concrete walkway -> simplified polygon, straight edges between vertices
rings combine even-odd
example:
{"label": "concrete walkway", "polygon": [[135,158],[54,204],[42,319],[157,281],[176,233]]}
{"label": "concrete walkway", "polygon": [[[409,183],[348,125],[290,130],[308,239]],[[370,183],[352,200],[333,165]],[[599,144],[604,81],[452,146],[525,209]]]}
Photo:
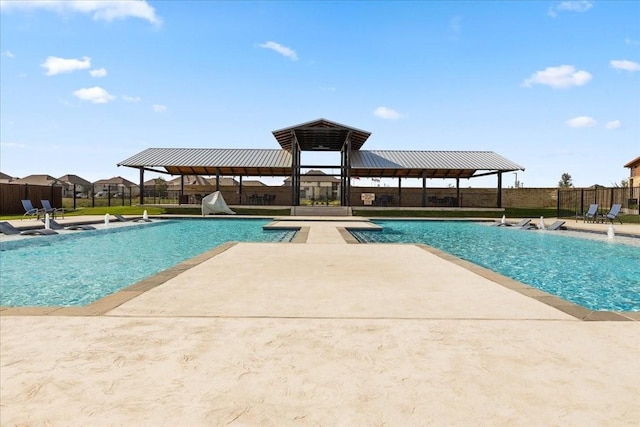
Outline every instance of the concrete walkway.
{"label": "concrete walkway", "polygon": [[94,306],[91,310],[58,309],[32,312],[8,309],[0,311],[0,425],[272,426],[436,425],[549,426],[586,425],[611,426],[640,425],[640,321],[580,321],[569,308],[546,304],[546,296],[420,245],[347,245],[341,229],[346,226],[371,227],[370,223],[357,219],[306,220],[289,218],[272,223],[274,227],[294,225],[306,228],[306,244],[243,243],[226,245],[166,274]]}

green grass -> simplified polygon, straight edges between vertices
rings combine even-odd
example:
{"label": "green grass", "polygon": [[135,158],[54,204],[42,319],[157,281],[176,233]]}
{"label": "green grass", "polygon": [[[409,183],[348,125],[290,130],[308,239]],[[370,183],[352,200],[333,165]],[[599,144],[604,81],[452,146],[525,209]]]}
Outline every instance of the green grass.
{"label": "green grass", "polygon": [[528,209],[505,208],[504,211],[467,210],[463,211],[431,210],[396,210],[392,209],[386,210],[362,210],[354,209],[352,213],[356,216],[371,217],[389,217],[412,218],[428,217],[445,218],[500,218],[504,215],[508,217],[526,217],[539,218],[540,216],[549,217],[556,217],[556,208]]}
{"label": "green grass", "polygon": [[[487,211],[483,210],[463,211],[421,210],[358,210],[356,207],[353,211],[353,216],[372,217],[423,218],[427,217],[446,218],[501,218],[503,214],[508,218],[537,218],[541,217],[550,218],[557,216],[556,208],[527,209],[507,208],[502,211]],[[65,217],[88,215],[121,214],[122,215],[141,216],[146,209],[149,215],[200,215],[202,210],[198,207],[166,207],[144,206],[134,205],[136,206],[118,206],[70,209],[65,209]],[[270,209],[234,207],[234,211],[239,215],[243,215],[269,217],[290,215],[290,209]],[[619,215],[623,223],[640,223],[640,215]],[[15,215],[1,215],[0,220],[19,219],[24,217],[20,214]],[[574,219],[574,216],[566,216],[565,219]]]}

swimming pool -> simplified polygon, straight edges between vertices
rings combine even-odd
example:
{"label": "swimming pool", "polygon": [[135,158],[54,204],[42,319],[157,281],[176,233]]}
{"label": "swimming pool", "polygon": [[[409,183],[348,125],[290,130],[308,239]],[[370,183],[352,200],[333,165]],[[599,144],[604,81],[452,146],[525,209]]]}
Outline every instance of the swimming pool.
{"label": "swimming pool", "polygon": [[600,311],[640,311],[640,239],[617,237],[613,239],[591,233],[564,232],[548,232],[537,230],[523,230],[512,227],[492,227],[481,223],[465,221],[395,221],[373,221],[382,227],[382,231],[351,231],[360,242],[371,243],[423,243],[441,250],[587,308]]}
{"label": "swimming pool", "polygon": [[229,241],[274,242],[290,241],[296,232],[283,230],[263,230],[263,226],[271,221],[262,219],[183,219],[179,220],[166,220],[86,231],[66,233],[53,236],[40,236],[0,242],[0,306],[78,306],[85,305]]}

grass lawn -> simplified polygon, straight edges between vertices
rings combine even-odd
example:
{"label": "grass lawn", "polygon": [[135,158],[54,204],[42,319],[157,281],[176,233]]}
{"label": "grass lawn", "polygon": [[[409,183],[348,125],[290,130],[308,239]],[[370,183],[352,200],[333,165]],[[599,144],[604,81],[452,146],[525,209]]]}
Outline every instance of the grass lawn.
{"label": "grass lawn", "polygon": [[[554,208],[526,209],[506,208],[502,211],[492,211],[476,210],[472,211],[420,210],[402,210],[393,208],[382,210],[360,210],[353,208],[353,216],[372,217],[421,218],[501,218],[503,214],[508,218],[538,218],[542,216],[546,218],[556,217],[558,211]],[[65,209],[65,217],[92,215],[119,214],[123,215],[142,216],[145,209],[149,215],[201,215],[200,207],[162,207],[133,205],[135,206],[118,206],[70,209]],[[245,215],[266,217],[285,216],[290,216],[290,209],[268,209],[233,207],[234,211],[239,215]],[[619,215],[623,223],[640,223],[640,215]],[[23,218],[22,214],[16,215],[0,215],[0,220],[17,219]],[[575,217],[566,217],[570,220]]]}

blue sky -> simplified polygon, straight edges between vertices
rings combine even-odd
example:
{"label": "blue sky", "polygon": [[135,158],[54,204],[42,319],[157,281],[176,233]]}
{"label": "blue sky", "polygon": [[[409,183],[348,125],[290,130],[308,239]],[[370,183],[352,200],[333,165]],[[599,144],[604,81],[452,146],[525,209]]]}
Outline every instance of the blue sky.
{"label": "blue sky", "polygon": [[[570,173],[576,186],[611,185],[629,177],[623,165],[640,155],[640,1],[453,1],[441,2],[325,1],[249,2],[167,1],[35,1],[0,1],[0,171],[13,176],[77,174],[91,181],[119,175],[138,183],[137,169],[117,167],[117,163],[149,147],[280,148],[271,131],[322,118],[372,132],[363,149],[440,150],[491,150],[525,167],[517,176],[525,187],[555,187],[564,171]],[[339,163],[339,157],[322,158],[306,153],[302,163]],[[494,177],[461,182],[463,186],[496,186]],[[428,186],[447,186],[451,182],[434,179]],[[506,175],[505,185],[515,182],[515,175]],[[145,179],[158,175],[146,172]]]}

